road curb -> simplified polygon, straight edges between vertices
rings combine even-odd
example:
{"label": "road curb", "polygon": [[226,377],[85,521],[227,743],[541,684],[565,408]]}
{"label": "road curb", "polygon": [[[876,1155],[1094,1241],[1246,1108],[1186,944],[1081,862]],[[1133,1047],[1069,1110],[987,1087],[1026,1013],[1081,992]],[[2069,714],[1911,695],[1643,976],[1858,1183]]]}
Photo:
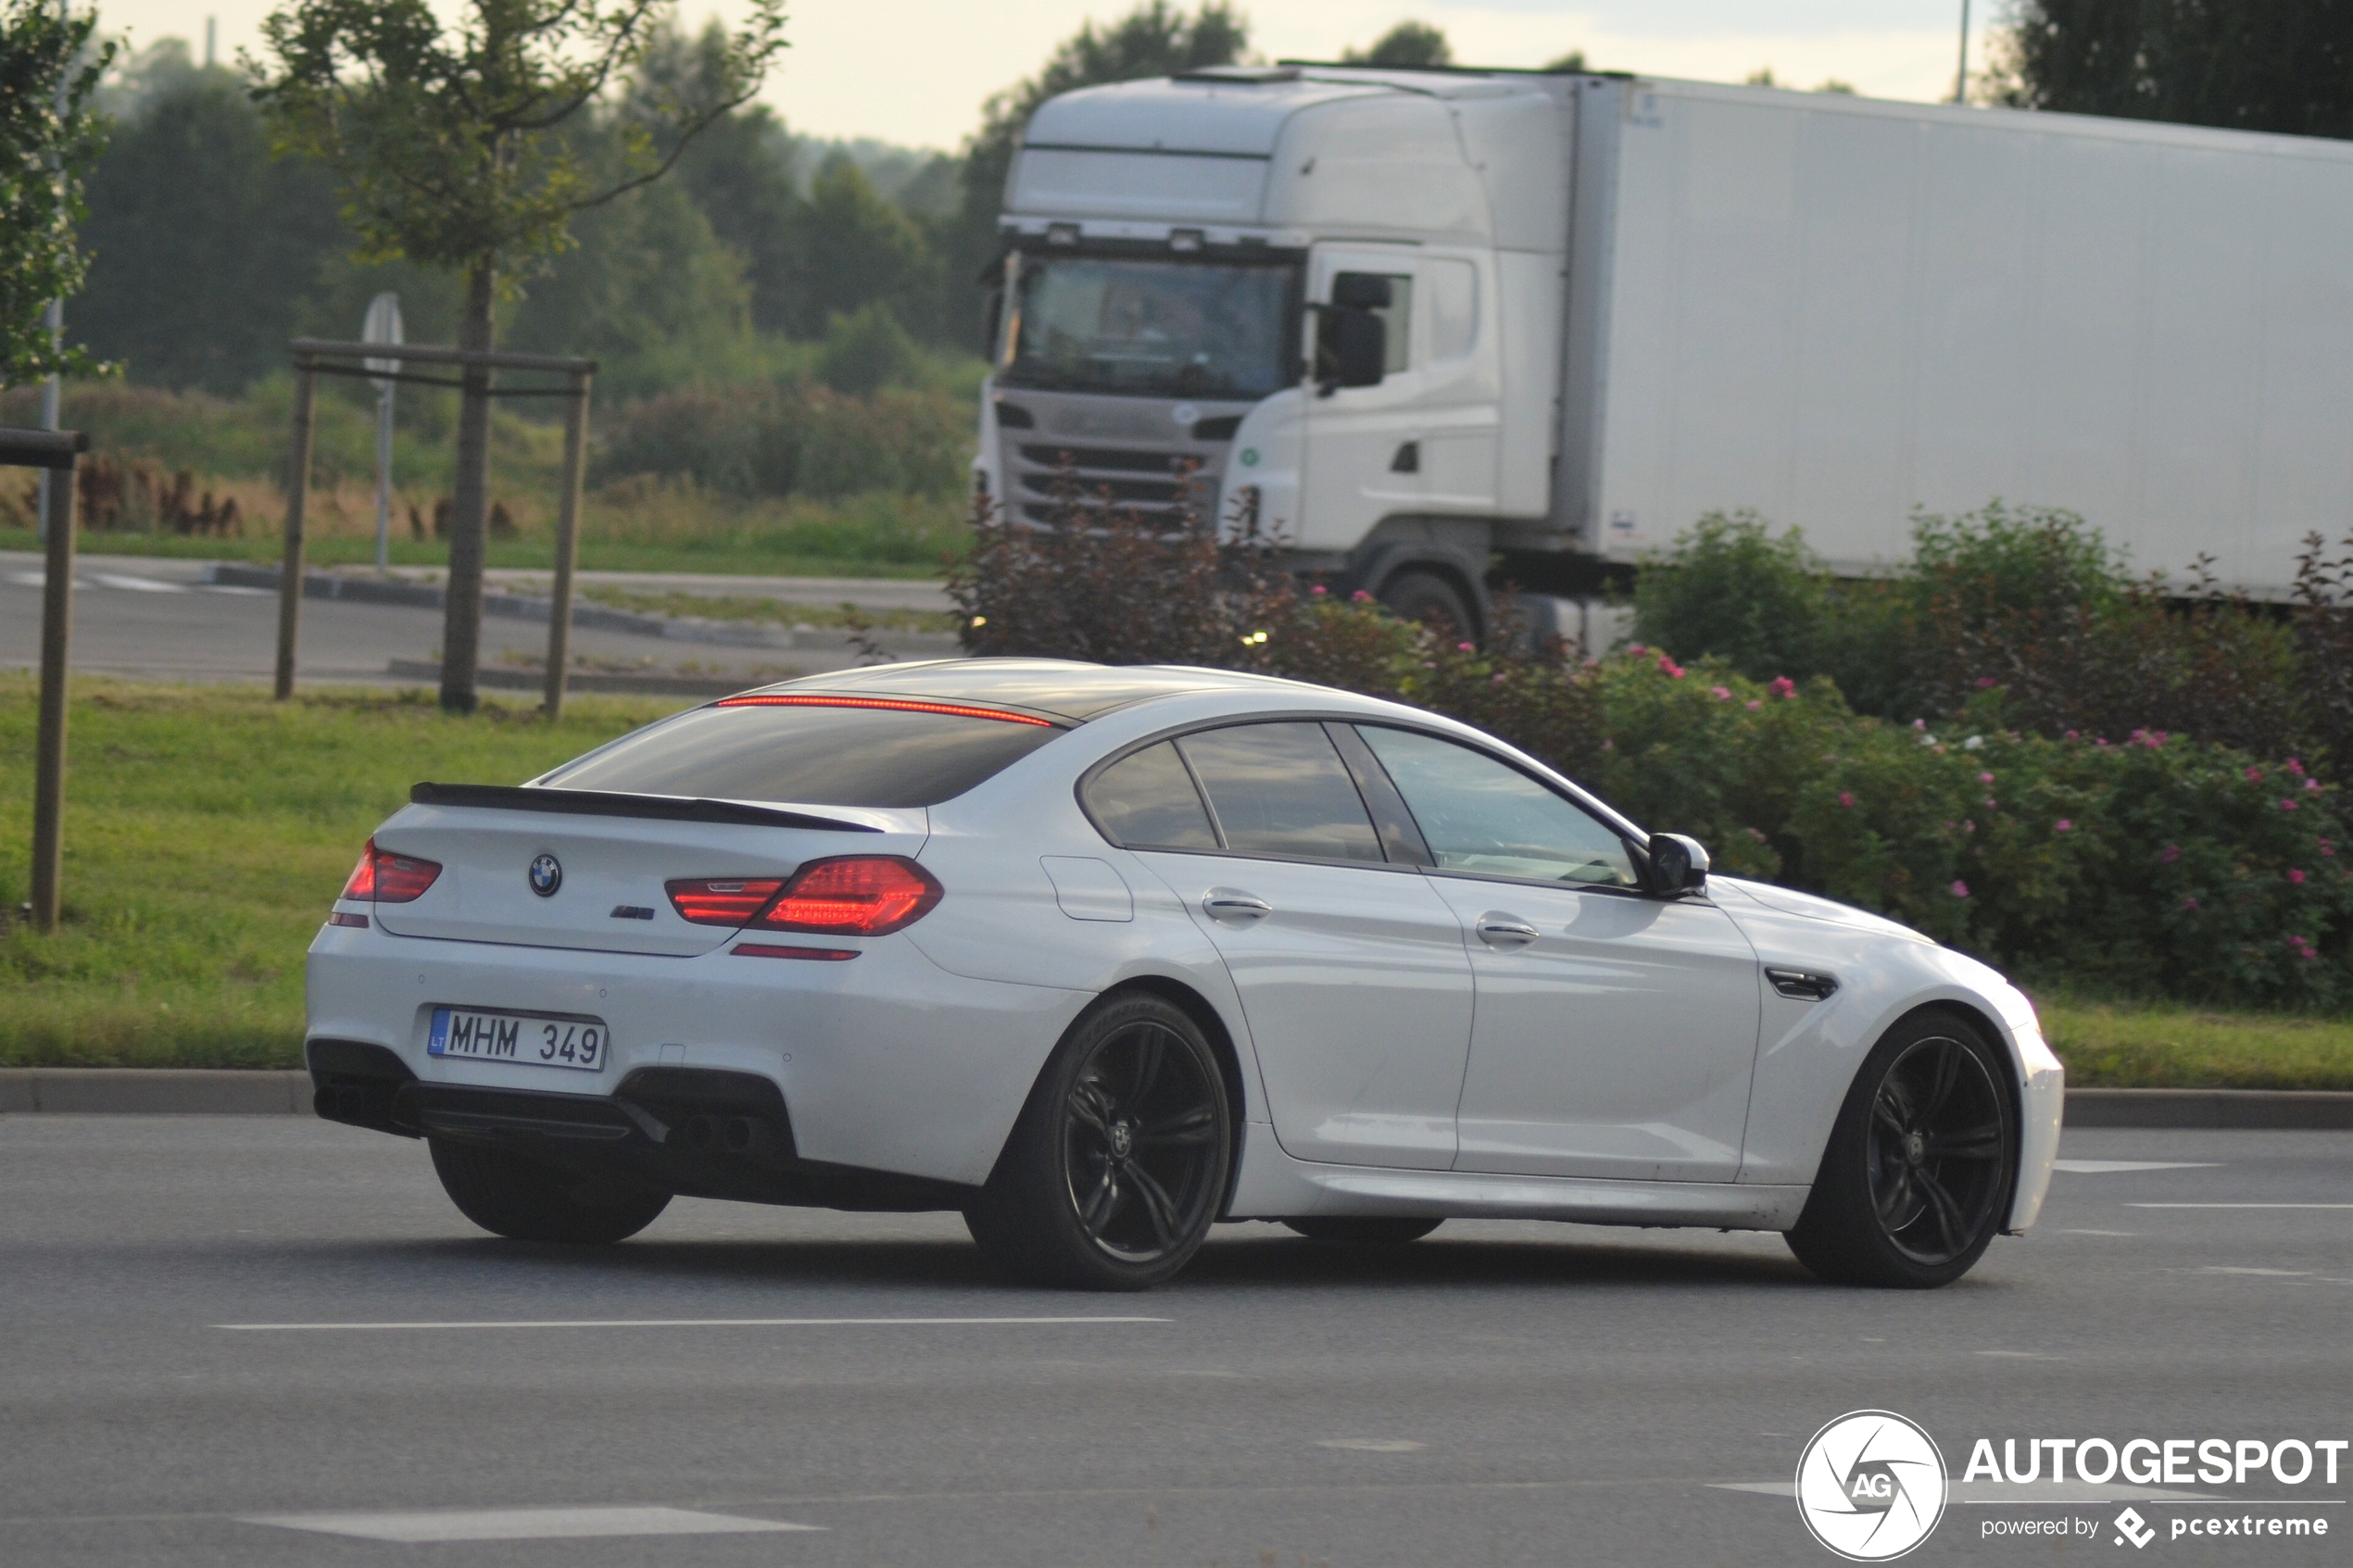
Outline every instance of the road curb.
{"label": "road curb", "polygon": [[2065,1123],[2073,1127],[2302,1129],[2353,1129],[2353,1092],[2204,1089],[2124,1089],[2082,1088],[2066,1092]]}
{"label": "road curb", "polygon": [[[310,1114],[311,1090],[308,1074],[300,1071],[19,1068],[0,1070],[0,1113],[160,1114]],[[2064,1119],[2069,1126],[2289,1130],[2353,1128],[2353,1092],[2096,1088],[2069,1090]]]}
{"label": "road curb", "polygon": [[19,1068],[0,1070],[0,1113],[160,1114],[233,1115],[311,1113],[311,1090],[308,1073],[289,1070],[235,1070]]}

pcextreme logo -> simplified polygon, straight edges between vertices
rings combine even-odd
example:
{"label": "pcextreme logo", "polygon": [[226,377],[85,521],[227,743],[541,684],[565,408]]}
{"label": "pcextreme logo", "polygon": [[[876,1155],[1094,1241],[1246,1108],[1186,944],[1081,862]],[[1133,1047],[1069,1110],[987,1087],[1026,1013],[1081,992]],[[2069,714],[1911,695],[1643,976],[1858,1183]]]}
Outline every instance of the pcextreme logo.
{"label": "pcextreme logo", "polygon": [[1796,1492],[1800,1514],[1813,1537],[1834,1554],[1854,1562],[1879,1562],[1901,1557],[1925,1540],[1934,1528],[1948,1500],[1946,1474],[1940,1451],[1924,1429],[1906,1418],[1886,1411],[1867,1410],[1847,1413],[1824,1425],[1806,1445],[1797,1469]]}

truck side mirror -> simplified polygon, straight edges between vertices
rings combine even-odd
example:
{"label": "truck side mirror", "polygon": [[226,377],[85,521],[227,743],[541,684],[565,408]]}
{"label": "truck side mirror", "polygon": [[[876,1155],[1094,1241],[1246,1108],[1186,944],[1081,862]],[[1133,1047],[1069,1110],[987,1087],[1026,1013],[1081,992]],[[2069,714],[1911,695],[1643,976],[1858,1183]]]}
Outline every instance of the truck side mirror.
{"label": "truck side mirror", "polygon": [[1652,834],[1649,843],[1652,891],[1662,898],[1704,893],[1710,862],[1707,852],[1697,841],[1686,835],[1672,834]]}
{"label": "truck side mirror", "polygon": [[[1385,378],[1387,358],[1386,322],[1367,309],[1337,305],[1319,309],[1317,370],[1320,391],[1327,395],[1338,388],[1378,385]],[[1381,284],[1386,294],[1387,279],[1366,279]]]}
{"label": "truck side mirror", "polygon": [[1334,276],[1332,287],[1332,304],[1344,309],[1365,311],[1387,309],[1394,304],[1394,291],[1390,278],[1383,274],[1343,272]]}

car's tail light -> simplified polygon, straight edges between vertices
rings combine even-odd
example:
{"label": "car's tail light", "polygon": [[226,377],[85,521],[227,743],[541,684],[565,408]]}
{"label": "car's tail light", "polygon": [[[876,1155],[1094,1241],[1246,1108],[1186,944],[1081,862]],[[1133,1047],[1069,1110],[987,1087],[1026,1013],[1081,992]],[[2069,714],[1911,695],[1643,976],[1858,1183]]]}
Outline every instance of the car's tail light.
{"label": "car's tail light", "polygon": [[681,917],[692,923],[737,927],[747,924],[770,902],[784,884],[781,878],[758,879],[673,880],[664,885],[672,904]]}
{"label": "car's tail light", "polygon": [[859,856],[819,860],[804,866],[755,923],[758,928],[829,935],[881,935],[904,928],[929,911],[943,894],[939,884],[914,861],[894,857]]}
{"label": "car's tail light", "polygon": [[430,887],[443,868],[439,863],[382,850],[371,838],[340,895],[340,899],[399,903],[414,900]]}

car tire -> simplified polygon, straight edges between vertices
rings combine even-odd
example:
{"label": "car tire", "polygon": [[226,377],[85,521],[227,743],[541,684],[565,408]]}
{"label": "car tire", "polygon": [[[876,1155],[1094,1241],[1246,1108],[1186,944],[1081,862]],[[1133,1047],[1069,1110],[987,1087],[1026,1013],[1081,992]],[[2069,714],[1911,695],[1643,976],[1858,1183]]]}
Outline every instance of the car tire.
{"label": "car tire", "polygon": [[1382,1216],[1327,1216],[1286,1219],[1280,1223],[1302,1236],[1316,1241],[1359,1247],[1392,1247],[1409,1244],[1429,1235],[1443,1223],[1442,1219]]}
{"label": "car tire", "polygon": [[503,1149],[434,1138],[428,1141],[434,1166],[449,1198],[466,1217],[485,1230],[513,1240],[573,1244],[611,1244],[644,1230],[664,1210],[672,1195],[658,1189],[587,1182]]}
{"label": "car tire", "polygon": [[988,1182],[965,1213],[969,1230],[994,1264],[1012,1277],[1061,1288],[1138,1291],[1160,1284],[1181,1269],[1202,1244],[1223,1204],[1232,1150],[1231,1117],[1226,1079],[1202,1031],[1182,1010],[1153,995],[1129,992],[1097,1004],[1072,1025],[1044,1068]]}
{"label": "car tire", "polygon": [[1478,641],[1479,630],[1473,608],[1454,583],[1436,572],[1410,568],[1391,575],[1377,596],[1381,604],[1401,620],[1427,624],[1459,640]]}
{"label": "car tire", "polygon": [[1949,1284],[1972,1268],[2007,1221],[2016,1174],[2017,1113],[2007,1062],[1981,1028],[1953,1011],[1928,1009],[1902,1020],[1875,1046],[1848,1090],[1805,1210],[1785,1240],[1806,1268],[1827,1282],[1892,1288],[1931,1288]]}

